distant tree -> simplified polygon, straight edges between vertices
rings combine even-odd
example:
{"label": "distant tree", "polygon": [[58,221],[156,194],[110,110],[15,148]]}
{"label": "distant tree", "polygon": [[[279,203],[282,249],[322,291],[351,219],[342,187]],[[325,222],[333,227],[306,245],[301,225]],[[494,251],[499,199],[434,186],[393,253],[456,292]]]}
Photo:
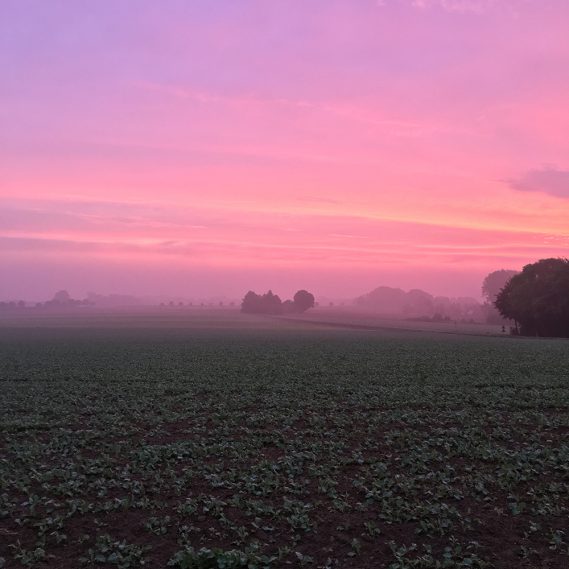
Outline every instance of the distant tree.
{"label": "distant tree", "polygon": [[354,304],[359,307],[385,313],[397,313],[402,312],[406,298],[406,293],[401,289],[384,286],[380,286],[370,292],[355,299]]}
{"label": "distant tree", "polygon": [[569,259],[549,258],[525,266],[521,273],[512,276],[496,297],[495,306],[504,317],[513,320],[516,324],[515,330],[524,335],[569,337]]}
{"label": "distant tree", "polygon": [[298,312],[302,313],[311,308],[315,306],[315,299],[314,295],[305,290],[300,290],[293,296],[293,302],[295,307]]}
{"label": "distant tree", "polygon": [[510,279],[518,273],[518,271],[501,269],[493,272],[487,275],[482,284],[482,293],[485,300],[483,308],[484,316],[485,321],[489,324],[504,325],[504,318],[496,308],[494,304],[496,297]]}
{"label": "distant tree", "polygon": [[71,300],[71,298],[69,294],[66,290],[61,290],[57,292],[56,292],[53,298],[53,302],[60,304],[69,304]]}
{"label": "distant tree", "polygon": [[282,302],[279,296],[274,294],[270,289],[267,293],[262,296],[262,300],[263,312],[270,314],[278,314],[282,312]]}
{"label": "distant tree", "polygon": [[482,295],[489,304],[493,304],[497,296],[511,278],[516,275],[519,271],[501,269],[489,273],[485,278],[482,285]]}
{"label": "distant tree", "polygon": [[242,301],[241,307],[241,311],[245,313],[261,313],[261,296],[252,291],[248,291]]}
{"label": "distant tree", "polygon": [[279,296],[274,294],[269,290],[268,292],[261,296],[251,291],[246,294],[242,302],[241,311],[245,313],[272,314],[280,314],[282,311],[282,302]]}
{"label": "distant tree", "polygon": [[412,289],[406,293],[405,302],[403,309],[404,313],[413,315],[430,316],[434,313],[434,297],[428,293],[419,289]]}
{"label": "distant tree", "polygon": [[259,295],[252,291],[248,291],[242,301],[241,307],[241,311],[245,313],[271,314],[294,313],[300,313],[304,312],[315,305],[314,296],[305,290],[301,290],[296,293],[293,300],[281,301],[280,297],[269,290],[266,294]]}

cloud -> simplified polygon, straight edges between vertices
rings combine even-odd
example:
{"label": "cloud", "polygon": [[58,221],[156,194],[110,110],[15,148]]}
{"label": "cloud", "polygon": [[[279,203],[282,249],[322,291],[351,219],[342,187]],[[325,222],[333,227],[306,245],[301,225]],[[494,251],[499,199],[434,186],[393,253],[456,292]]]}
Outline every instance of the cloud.
{"label": "cloud", "polygon": [[[520,0],[460,0],[391,0],[393,3],[398,2],[409,5],[414,8],[421,9],[438,9],[453,13],[474,14],[483,14],[495,8],[502,8],[506,6],[515,7],[519,7]],[[386,7],[389,0],[377,0],[378,7]],[[530,0],[525,0],[526,5]]]}
{"label": "cloud", "polygon": [[[494,0],[403,0],[402,3],[406,3],[415,8],[421,9],[438,8],[450,12],[483,13],[494,5]],[[386,7],[388,3],[387,0],[377,0],[377,6],[382,7]]]}
{"label": "cloud", "polygon": [[561,170],[551,166],[540,169],[530,170],[521,177],[517,179],[509,179],[504,181],[514,190],[528,192],[542,192],[554,196],[564,198],[569,198],[569,170]]}
{"label": "cloud", "polygon": [[[345,101],[318,99],[296,99],[292,98],[233,94],[229,95],[214,91],[198,90],[190,86],[167,84],[150,81],[136,81],[132,85],[143,90],[182,100],[188,100],[205,105],[216,105],[221,107],[232,108],[242,112],[249,110],[270,113],[274,113],[284,109],[304,113],[304,120],[316,113],[339,120],[350,121],[358,125],[381,128],[383,132],[400,137],[420,137],[431,132],[441,131],[441,125],[426,121],[411,120],[380,112],[374,107],[367,107],[360,102],[350,103]],[[324,156],[315,156],[316,159],[338,161],[337,157]],[[264,155],[271,151],[254,148],[252,153]],[[220,146],[209,149],[217,151],[232,151]],[[247,147],[243,147],[242,153],[248,153]],[[278,148],[277,155],[282,156],[283,152]],[[302,152],[298,157],[306,157],[306,153]],[[458,130],[453,126],[452,131]]]}

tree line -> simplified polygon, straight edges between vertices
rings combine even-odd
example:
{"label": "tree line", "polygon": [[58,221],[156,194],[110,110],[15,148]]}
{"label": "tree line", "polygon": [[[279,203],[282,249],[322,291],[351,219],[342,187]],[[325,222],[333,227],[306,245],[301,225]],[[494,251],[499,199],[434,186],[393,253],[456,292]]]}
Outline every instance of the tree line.
{"label": "tree line", "polygon": [[474,298],[464,297],[453,298],[442,296],[434,296],[420,289],[414,289],[407,291],[399,288],[380,286],[371,291],[354,299],[353,304],[359,308],[387,315],[402,316],[406,318],[439,322],[448,321],[480,321],[484,319],[484,313],[482,305]]}

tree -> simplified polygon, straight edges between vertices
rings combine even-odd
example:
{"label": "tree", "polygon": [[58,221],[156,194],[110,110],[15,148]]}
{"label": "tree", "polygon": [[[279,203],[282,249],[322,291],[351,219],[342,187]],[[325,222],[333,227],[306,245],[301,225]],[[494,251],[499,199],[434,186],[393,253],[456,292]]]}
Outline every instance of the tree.
{"label": "tree", "polygon": [[494,304],[497,296],[511,278],[516,275],[519,271],[501,269],[488,274],[484,280],[482,286],[482,293],[485,300],[483,309],[485,313],[485,319],[488,324],[504,325],[504,319],[496,308]]}
{"label": "tree", "polygon": [[385,313],[392,313],[401,312],[405,304],[406,294],[402,289],[384,286],[380,286],[370,292],[355,299],[354,302],[358,307],[370,309]]}
{"label": "tree", "polygon": [[314,295],[305,290],[300,290],[293,296],[293,301],[295,308],[298,312],[302,313],[311,308],[315,306],[315,299]]}
{"label": "tree", "polygon": [[66,290],[61,290],[54,294],[53,301],[58,304],[69,304],[71,300],[71,298],[69,294]]}
{"label": "tree", "polygon": [[511,278],[516,275],[519,271],[501,269],[489,273],[485,278],[482,285],[482,292],[483,296],[489,304],[493,304],[497,296]]}
{"label": "tree", "polygon": [[245,313],[274,314],[280,314],[282,311],[282,302],[278,295],[273,294],[270,289],[268,292],[261,296],[251,291],[246,294],[242,302],[241,311]]}
{"label": "tree", "polygon": [[252,291],[248,291],[242,301],[241,307],[241,311],[245,313],[259,313],[261,305],[261,297]]}
{"label": "tree", "polygon": [[274,294],[270,289],[267,293],[262,296],[262,303],[263,313],[270,314],[280,314],[282,311],[282,302],[279,296]]}
{"label": "tree", "polygon": [[270,290],[261,296],[250,290],[242,300],[241,311],[245,313],[271,314],[296,313],[300,313],[304,312],[315,305],[315,300],[313,295],[305,290],[301,290],[296,293],[293,300],[280,301],[282,300]]}
{"label": "tree", "polygon": [[407,314],[411,314],[423,316],[432,316],[434,313],[434,305],[433,303],[434,297],[428,293],[419,289],[412,289],[406,293],[405,301],[405,305],[402,310]]}
{"label": "tree", "polygon": [[527,335],[569,337],[569,259],[549,258],[525,266],[521,273],[513,276],[499,293],[494,303],[496,307],[503,316],[516,322],[516,330],[519,323],[519,334]]}

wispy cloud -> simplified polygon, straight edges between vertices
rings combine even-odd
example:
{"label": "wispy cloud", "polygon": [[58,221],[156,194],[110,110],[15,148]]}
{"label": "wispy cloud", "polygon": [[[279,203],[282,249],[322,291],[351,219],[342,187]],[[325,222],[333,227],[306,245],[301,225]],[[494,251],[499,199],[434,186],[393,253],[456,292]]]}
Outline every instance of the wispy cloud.
{"label": "wispy cloud", "polygon": [[279,109],[298,112],[307,115],[317,113],[339,120],[349,121],[363,126],[379,128],[386,134],[398,137],[418,137],[440,131],[465,131],[456,126],[442,125],[435,121],[415,120],[406,116],[399,118],[392,113],[380,112],[375,106],[335,100],[309,99],[297,99],[285,97],[274,97],[251,94],[238,94],[228,95],[208,90],[203,90],[188,86],[145,81],[135,83],[136,87],[159,94],[204,105],[218,105],[239,110],[258,110],[273,113]]}
{"label": "wispy cloud", "polygon": [[421,10],[432,9],[438,9],[453,13],[472,14],[484,14],[489,12],[494,9],[503,8],[508,9],[511,13],[515,13],[515,9],[534,2],[534,0],[377,0],[378,7],[385,7],[391,4],[404,4]]}
{"label": "wispy cloud", "polygon": [[559,169],[553,166],[549,166],[540,169],[536,169],[528,171],[519,178],[506,180],[506,183],[514,190],[526,192],[539,192],[562,198],[569,198],[569,170],[565,170]]}
{"label": "wispy cloud", "polygon": [[438,7],[450,12],[469,13],[473,13],[480,14],[485,12],[496,4],[495,0],[412,0],[412,6],[423,9],[433,7]]}
{"label": "wispy cloud", "polygon": [[493,259],[497,262],[505,256],[525,260],[540,255],[549,255],[568,245],[567,241],[552,240],[550,235],[489,229],[444,226],[433,224],[345,215],[321,215],[316,213],[292,214],[277,210],[247,214],[246,219],[230,210],[204,210],[163,205],[159,207],[113,202],[60,202],[46,200],[31,207],[23,202],[13,202],[9,208],[5,206],[0,241],[5,254],[40,254],[44,253],[72,255],[95,254],[100,257],[141,256],[156,258],[176,257],[206,263],[214,262],[225,265],[236,263],[297,265],[304,263],[326,266],[340,260],[344,266],[372,265],[395,262],[426,264],[450,263],[456,256],[475,261]]}

